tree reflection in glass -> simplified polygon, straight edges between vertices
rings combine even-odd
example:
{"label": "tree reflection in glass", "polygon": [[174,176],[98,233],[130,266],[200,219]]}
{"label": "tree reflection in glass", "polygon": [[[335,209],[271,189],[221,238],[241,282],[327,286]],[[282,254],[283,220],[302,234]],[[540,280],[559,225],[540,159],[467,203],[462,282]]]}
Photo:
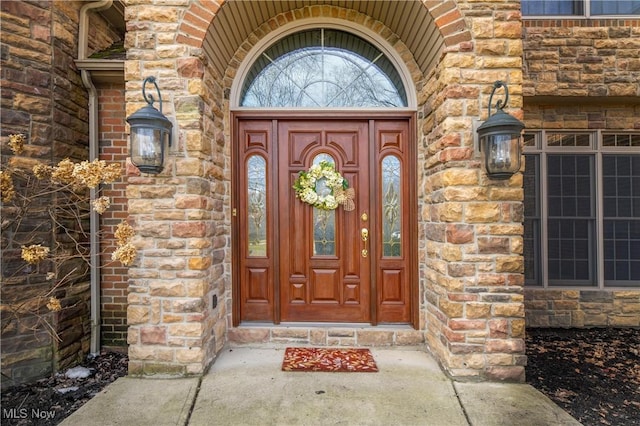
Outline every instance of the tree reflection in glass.
{"label": "tree reflection in glass", "polygon": [[265,159],[260,156],[254,155],[248,159],[247,166],[247,171],[248,191],[247,195],[248,213],[248,256],[267,256],[266,231],[266,164]]}
{"label": "tree reflection in glass", "polygon": [[[323,210],[313,207],[314,233],[314,255],[336,255],[335,238],[335,210]],[[313,160],[314,165],[318,164],[324,160],[335,165],[335,161],[333,157],[326,153],[322,153],[315,156]],[[316,192],[319,193],[329,189],[321,180],[316,183]]]}
{"label": "tree reflection in glass", "polygon": [[251,107],[401,107],[407,105],[406,96],[399,74],[386,56],[371,44],[351,34],[335,30],[319,29],[293,34],[281,40],[266,50],[254,64],[245,83],[241,105]]}
{"label": "tree reflection in glass", "polygon": [[401,170],[400,160],[395,156],[386,156],[382,161],[382,181],[383,201],[382,205],[383,229],[382,241],[383,247],[383,256],[390,257],[394,257],[401,256],[401,218],[400,214],[401,196],[400,184]]}

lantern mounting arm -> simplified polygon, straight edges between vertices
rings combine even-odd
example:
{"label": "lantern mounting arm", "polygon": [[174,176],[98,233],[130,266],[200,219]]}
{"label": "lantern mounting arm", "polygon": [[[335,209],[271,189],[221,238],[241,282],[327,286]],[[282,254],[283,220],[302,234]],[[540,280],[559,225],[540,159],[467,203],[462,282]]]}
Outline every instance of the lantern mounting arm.
{"label": "lantern mounting arm", "polygon": [[142,90],[144,100],[152,107],[155,100],[152,94],[147,95],[146,90],[146,85],[149,83],[153,84],[156,90],[158,96],[159,106],[159,112],[162,113],[162,99],[160,91],[154,76],[149,76],[143,81]]}
{"label": "lantern mounting arm", "polygon": [[508,86],[502,81],[499,80],[494,82],[492,91],[489,99],[488,108],[488,117],[491,117],[491,112],[492,100],[496,90],[502,87],[505,91],[504,104],[502,100],[498,100],[495,105],[496,110],[503,111],[507,104],[509,99],[509,95]]}

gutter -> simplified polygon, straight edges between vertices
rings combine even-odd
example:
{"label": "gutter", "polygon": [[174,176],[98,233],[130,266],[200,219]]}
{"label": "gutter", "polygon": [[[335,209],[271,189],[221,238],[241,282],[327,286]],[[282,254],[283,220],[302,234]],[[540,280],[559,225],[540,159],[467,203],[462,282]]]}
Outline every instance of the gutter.
{"label": "gutter", "polygon": [[[90,353],[96,356],[100,351],[100,328],[101,322],[100,315],[101,311],[100,294],[100,276],[99,267],[100,261],[99,216],[93,209],[90,214],[90,260],[91,270],[90,293],[91,326]],[[89,162],[97,159],[99,155],[98,120],[98,100],[97,91],[93,83],[90,71],[86,69],[80,69],[82,81],[89,94],[88,108],[89,112]],[[101,0],[86,4],[81,8],[79,19],[78,54],[78,60],[86,59],[88,47],[89,11],[98,11],[110,8],[114,0]],[[97,198],[97,191],[94,187],[90,192],[90,199],[92,203]]]}

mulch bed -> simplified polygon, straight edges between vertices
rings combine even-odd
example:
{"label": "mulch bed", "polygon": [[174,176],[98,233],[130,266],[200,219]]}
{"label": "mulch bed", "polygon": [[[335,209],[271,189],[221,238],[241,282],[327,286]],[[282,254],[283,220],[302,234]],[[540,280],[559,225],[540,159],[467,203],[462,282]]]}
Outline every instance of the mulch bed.
{"label": "mulch bed", "polygon": [[640,425],[640,329],[629,329],[600,328],[596,329],[527,329],[526,345],[528,358],[526,370],[527,382],[546,395],[585,426],[594,425]]}
{"label": "mulch bed", "polygon": [[282,366],[282,370],[287,371],[339,372],[377,372],[378,369],[374,359],[369,349],[345,349],[290,347],[286,349]]}
{"label": "mulch bed", "polygon": [[2,410],[0,414],[0,425],[33,426],[57,425],[97,394],[105,387],[117,379],[127,374],[128,364],[127,355],[119,352],[106,352],[88,359],[80,365],[89,369],[90,373],[89,377],[83,378],[67,378],[63,372],[30,384],[14,386],[2,391],[1,400]]}

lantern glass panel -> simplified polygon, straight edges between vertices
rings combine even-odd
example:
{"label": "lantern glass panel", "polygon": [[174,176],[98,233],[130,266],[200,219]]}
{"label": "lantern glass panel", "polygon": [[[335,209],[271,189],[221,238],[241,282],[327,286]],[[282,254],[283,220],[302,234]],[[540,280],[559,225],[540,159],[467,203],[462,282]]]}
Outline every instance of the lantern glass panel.
{"label": "lantern glass panel", "polygon": [[518,144],[520,143],[520,134],[513,133],[499,134],[494,133],[484,137],[483,146],[485,150],[485,165],[487,173],[494,178],[507,178],[520,169],[520,152]]}
{"label": "lantern glass panel", "polygon": [[138,166],[162,166],[162,144],[167,135],[162,129],[152,128],[137,127],[132,129],[131,137],[132,149],[132,162]]}

